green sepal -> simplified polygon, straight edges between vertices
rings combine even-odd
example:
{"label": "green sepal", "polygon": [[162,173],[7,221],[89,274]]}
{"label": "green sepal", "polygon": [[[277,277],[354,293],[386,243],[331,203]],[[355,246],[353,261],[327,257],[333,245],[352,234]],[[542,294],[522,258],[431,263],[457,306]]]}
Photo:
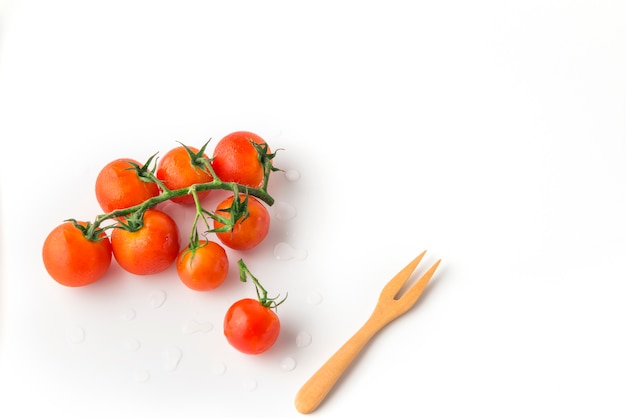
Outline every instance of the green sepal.
{"label": "green sepal", "polygon": [[[240,201],[240,195],[236,190],[233,197],[233,201],[230,207],[218,210],[214,213],[206,212],[206,214],[215,220],[223,224],[224,226],[210,230],[209,232],[231,232],[236,222],[244,222],[249,216],[248,206],[249,196],[246,192],[244,199]],[[228,217],[222,216],[219,213],[227,213],[231,215]]]}
{"label": "green sepal", "polygon": [[85,222],[85,225],[82,225],[76,220],[72,218],[64,220],[64,222],[71,222],[75,228],[77,228],[88,241],[97,242],[103,239],[107,238],[107,236],[101,233],[104,232],[104,228],[96,227],[94,223],[90,222]]}
{"label": "green sepal", "polygon": [[145,212],[143,211],[135,211],[126,216],[119,218],[115,227],[130,232],[135,232],[139,230],[143,227],[144,223],[143,216]]}
{"label": "green sepal", "polygon": [[283,149],[279,149],[272,153],[269,152],[269,145],[266,143],[258,143],[254,141],[250,140],[250,142],[257,152],[257,156],[258,160],[262,166],[264,175],[262,186],[263,190],[267,191],[267,189],[271,172],[284,171],[280,169],[275,167],[272,161],[276,156],[278,151]]}
{"label": "green sepal", "polygon": [[197,151],[199,152],[194,152],[191,148],[179,141],[177,141],[186,151],[189,155],[191,164],[195,169],[199,169],[213,175],[211,168],[211,163],[212,159],[203,157],[209,142],[212,140],[210,139]]}
{"label": "green sepal", "polygon": [[155,174],[158,159],[157,156],[158,153],[156,153],[149,157],[149,158],[143,166],[131,161],[128,162],[131,167],[128,168],[128,170],[135,170],[139,179],[144,182],[157,183]]}

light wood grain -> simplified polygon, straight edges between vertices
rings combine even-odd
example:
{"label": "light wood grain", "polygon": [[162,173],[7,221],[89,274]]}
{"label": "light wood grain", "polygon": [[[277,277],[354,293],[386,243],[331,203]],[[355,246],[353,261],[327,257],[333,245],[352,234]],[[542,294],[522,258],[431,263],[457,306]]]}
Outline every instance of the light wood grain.
{"label": "light wood grain", "polygon": [[314,411],[323,401],[345,371],[373,336],[394,319],[401,315],[414,305],[428,283],[439,264],[440,260],[435,263],[426,273],[401,296],[397,296],[401,288],[426,253],[423,252],[411,262],[392,279],[386,285],[381,292],[378,302],[372,314],[362,327],[333,354],[311,377],[301,388],[298,392],[295,399],[295,407],[300,413],[307,414]]}

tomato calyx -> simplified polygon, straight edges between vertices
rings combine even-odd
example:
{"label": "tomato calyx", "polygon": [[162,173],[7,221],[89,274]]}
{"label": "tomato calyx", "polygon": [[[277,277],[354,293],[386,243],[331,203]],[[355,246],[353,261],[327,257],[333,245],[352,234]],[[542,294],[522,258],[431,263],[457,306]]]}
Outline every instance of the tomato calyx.
{"label": "tomato calyx", "polygon": [[65,222],[71,222],[73,226],[79,230],[86,239],[93,242],[97,242],[107,237],[103,232],[105,228],[100,228],[96,223],[88,222],[80,222],[74,219],[66,219]]}
{"label": "tomato calyx", "polygon": [[262,306],[270,309],[277,310],[277,307],[283,303],[287,299],[288,293],[283,298],[279,300],[280,294],[275,297],[268,297],[268,293],[265,288],[261,285],[259,281],[250,271],[242,259],[239,259],[237,263],[239,270],[240,281],[246,283],[249,276],[255,286],[256,293],[257,295],[257,299]]}
{"label": "tomato calyx", "polygon": [[144,218],[145,211],[140,210],[131,213],[118,219],[116,223],[112,227],[121,229],[125,230],[129,232],[135,232],[141,229],[144,225]]}
{"label": "tomato calyx", "polygon": [[262,189],[266,191],[268,186],[270,174],[277,171],[284,171],[273,166],[273,160],[277,153],[280,149],[272,153],[269,152],[269,145],[266,143],[258,143],[252,140],[248,140],[252,145],[256,151],[258,155],[258,159],[263,168],[263,176]]}
{"label": "tomato calyx", "polygon": [[[248,206],[249,196],[247,193],[242,194],[244,195],[243,201],[237,189],[235,191],[231,206],[227,208],[218,210],[214,213],[210,213],[210,217],[222,224],[222,227],[211,229],[210,232],[228,232],[232,231],[236,223],[245,221],[249,216]],[[230,216],[223,216],[220,214],[226,214],[227,212]]]}
{"label": "tomato calyx", "polygon": [[197,250],[207,245],[208,241],[200,241],[198,235],[196,230],[196,234],[192,234],[195,238],[191,240],[189,245],[184,249],[181,256],[186,254],[191,252],[191,256],[190,261],[192,262]]}
{"label": "tomato calyx", "polygon": [[135,170],[139,179],[144,182],[156,183],[160,186],[162,186],[161,182],[157,178],[155,174],[156,166],[158,158],[157,157],[158,152],[149,157],[145,164],[142,166],[132,161],[127,162],[130,166],[127,170]]}
{"label": "tomato calyx", "polygon": [[205,158],[204,156],[207,147],[211,139],[209,139],[196,153],[188,146],[179,141],[178,141],[188,154],[190,158],[190,162],[194,169],[198,169],[206,172],[210,174],[214,180],[219,180],[216,175],[211,165],[211,158]]}

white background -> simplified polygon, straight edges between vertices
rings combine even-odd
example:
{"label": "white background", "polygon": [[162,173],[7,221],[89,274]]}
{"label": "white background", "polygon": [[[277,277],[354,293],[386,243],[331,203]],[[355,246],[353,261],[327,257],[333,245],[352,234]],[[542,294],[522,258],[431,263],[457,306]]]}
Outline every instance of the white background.
{"label": "white background", "polygon": [[[421,270],[441,257],[442,265],[419,303],[375,338],[315,414],[322,417],[377,415],[439,417],[588,416],[623,417],[626,413],[625,279],[626,225],[626,3],[615,1],[274,1],[3,1],[0,5],[0,118],[1,160],[0,415],[58,411],[69,416],[184,417],[299,416],[292,403],[298,388],[367,318],[384,283],[420,251],[429,250]],[[83,290],[64,288],[47,277],[39,256],[45,235],[64,218],[93,219],[99,212],[92,185],[101,166],[118,156],[144,160],[181,142],[195,146],[242,128],[258,132],[279,152],[275,165],[301,176],[295,182],[276,172],[270,189],[283,208],[295,208],[295,218],[283,221],[274,205],[272,232],[261,247],[245,258],[271,292],[290,295],[279,309],[284,331],[271,352],[253,357],[237,354],[222,339],[220,320],[229,304],[253,291],[231,274],[226,285],[209,294],[184,289],[172,270],[148,279],[123,274],[114,264],[107,278]],[[277,260],[272,251],[281,241],[295,248],[293,260]],[[149,304],[156,291],[167,296],[157,308]],[[172,365],[163,354],[181,352]],[[284,368],[285,361],[296,361],[293,371]],[[191,215],[177,213],[183,225]]]}

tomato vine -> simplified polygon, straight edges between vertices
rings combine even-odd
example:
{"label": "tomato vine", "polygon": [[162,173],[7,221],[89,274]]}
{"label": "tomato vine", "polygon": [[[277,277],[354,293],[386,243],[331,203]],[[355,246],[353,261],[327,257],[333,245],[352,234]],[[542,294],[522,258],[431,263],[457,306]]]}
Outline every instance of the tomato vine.
{"label": "tomato vine", "polygon": [[[272,165],[277,152],[272,152],[263,139],[250,132],[238,131],[228,135],[219,142],[211,159],[205,153],[209,140],[199,149],[182,144],[166,153],[159,162],[158,152],[150,156],[145,163],[130,159],[117,159],[104,166],[96,180],[96,197],[103,212],[89,222],[68,219],[50,232],[43,244],[42,255],[47,272],[60,284],[75,287],[93,283],[105,274],[113,257],[124,270],[137,275],[161,273],[175,262],[178,276],[187,287],[200,291],[215,289],[224,281],[228,272],[228,257],[222,246],[205,237],[214,232],[222,244],[235,250],[249,250],[259,244],[267,235],[271,221],[267,208],[275,203],[268,191],[270,174],[281,170]],[[280,322],[275,312],[288,296],[271,296],[240,258],[237,263],[241,282],[253,281],[258,300],[248,298],[236,302],[226,314],[224,332],[232,346],[246,353],[257,354],[269,348],[275,341],[280,330]],[[195,212],[188,243],[181,251],[178,228],[175,220],[155,206],[170,200],[178,204],[189,205]],[[203,206],[202,200],[210,190],[230,191],[233,195],[223,200],[211,212]],[[252,328],[237,328],[238,320],[228,320],[233,315],[243,315],[251,319]]]}
{"label": "tomato vine", "polygon": [[[257,152],[265,174],[263,182],[260,187],[252,187],[232,182],[224,182],[217,175],[211,166],[211,159],[206,159],[201,157],[209,142],[205,143],[198,153],[194,153],[188,146],[181,144],[190,155],[192,163],[200,169],[205,169],[211,174],[213,181],[205,183],[197,183],[185,188],[171,190],[155,175],[155,167],[157,160],[157,154],[152,155],[143,166],[129,161],[129,169],[135,170],[139,178],[143,181],[156,183],[161,190],[160,194],[134,206],[114,210],[110,212],[98,215],[87,227],[81,229],[86,238],[92,240],[103,230],[120,227],[133,230],[140,227],[142,214],[147,210],[159,204],[184,195],[193,195],[196,208],[195,227],[200,219],[204,219],[207,226],[206,216],[219,220],[226,225],[220,232],[229,231],[238,220],[247,216],[245,201],[240,205],[235,205],[229,210],[231,217],[223,217],[216,213],[208,211],[201,206],[198,196],[198,192],[213,190],[222,190],[231,191],[237,197],[240,193],[246,196],[254,196],[270,206],[274,205],[274,199],[267,191],[270,173],[281,170],[273,165],[272,161],[277,152],[270,153],[267,144],[260,145],[250,141],[254,146]],[[103,226],[106,221],[114,219],[118,220],[115,224]],[[197,241],[192,230],[191,242]],[[119,219],[126,219],[131,222],[119,221]],[[218,232],[209,228],[209,232]]]}
{"label": "tomato vine", "polygon": [[[272,206],[275,200],[268,192],[270,173],[282,170],[272,165],[277,152],[271,152],[268,144],[254,133],[239,131],[226,136],[218,144],[211,159],[205,153],[210,140],[198,149],[180,143],[180,147],[171,149],[159,162],[158,152],[152,155],[144,163],[131,159],[117,159],[106,165],[99,174],[96,183],[96,196],[105,213],[98,214],[93,221],[64,220],[68,226],[84,238],[85,243],[67,244],[76,246],[102,243],[103,249],[110,240],[112,253],[117,260],[125,251],[122,242],[160,233],[166,236],[165,228],[171,228],[171,223],[164,217],[162,223],[149,213],[158,205],[170,200],[183,205],[192,204],[195,211],[187,248],[192,253],[204,246],[207,234],[214,233],[223,244],[237,250],[251,249],[263,240],[269,228],[269,216],[264,205]],[[203,207],[202,200],[210,190],[223,190],[232,192],[233,196],[224,200],[211,211]],[[262,306],[277,307],[280,303],[269,297],[257,280],[253,278]],[[58,248],[53,251],[48,248],[49,244],[44,244],[48,264],[59,264],[64,250]],[[147,252],[151,247],[155,251],[172,251],[156,242],[153,246],[141,243]],[[251,273],[244,264],[240,264],[242,278]],[[79,272],[81,262],[76,260],[74,271]],[[59,230],[53,233],[60,236],[63,232]],[[65,277],[53,277],[63,282]],[[101,263],[109,262],[104,258],[100,258]],[[132,235],[121,235],[122,230]],[[113,230],[112,234],[106,234],[107,230]]]}

